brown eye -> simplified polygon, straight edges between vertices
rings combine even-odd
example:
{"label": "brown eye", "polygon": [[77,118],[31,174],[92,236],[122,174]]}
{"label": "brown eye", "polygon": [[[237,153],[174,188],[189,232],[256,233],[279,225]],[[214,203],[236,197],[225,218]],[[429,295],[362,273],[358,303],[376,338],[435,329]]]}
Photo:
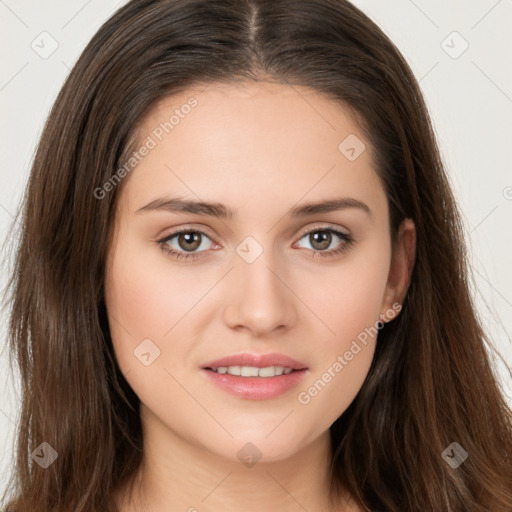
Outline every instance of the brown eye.
{"label": "brown eye", "polygon": [[177,259],[184,258],[190,258],[195,259],[201,257],[201,253],[206,252],[211,247],[203,247],[204,250],[196,251],[202,246],[205,239],[208,239],[213,245],[213,243],[206,233],[197,230],[185,229],[171,234],[163,239],[157,242],[161,249]]}
{"label": "brown eye", "polygon": [[332,238],[332,234],[327,231],[317,231],[309,233],[309,240],[313,247],[318,250],[324,250],[328,248],[331,242]]}
{"label": "brown eye", "polygon": [[202,235],[198,232],[182,232],[177,237],[177,242],[179,247],[187,251],[192,249],[192,251],[198,248],[201,244],[201,237]]}
{"label": "brown eye", "polygon": [[[347,234],[332,228],[317,228],[304,234],[301,240],[306,238],[310,246],[314,256],[329,256],[341,253],[351,245],[353,241],[350,235]],[[336,246],[336,238],[341,240]],[[333,243],[335,247],[327,250]]]}

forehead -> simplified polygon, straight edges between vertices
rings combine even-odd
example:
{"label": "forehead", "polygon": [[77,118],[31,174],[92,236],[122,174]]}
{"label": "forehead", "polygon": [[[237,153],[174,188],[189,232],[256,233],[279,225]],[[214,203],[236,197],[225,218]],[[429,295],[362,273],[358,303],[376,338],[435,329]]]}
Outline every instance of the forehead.
{"label": "forehead", "polygon": [[306,87],[265,82],[237,84],[216,83],[193,87],[178,94],[165,97],[156,104],[137,127],[135,149],[146,145],[151,147],[122,184],[130,197],[150,200],[163,193],[216,200],[238,207],[259,209],[270,202],[296,203],[303,197],[309,200],[321,198],[327,194],[344,195],[344,193],[382,196],[382,187],[373,167],[372,148],[364,136],[352,112],[348,107]]}

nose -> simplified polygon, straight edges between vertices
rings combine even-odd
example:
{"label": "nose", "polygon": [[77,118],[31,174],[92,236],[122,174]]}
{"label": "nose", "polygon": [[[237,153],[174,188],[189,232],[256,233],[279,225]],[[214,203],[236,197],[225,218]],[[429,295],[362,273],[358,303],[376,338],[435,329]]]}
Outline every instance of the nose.
{"label": "nose", "polygon": [[236,330],[248,330],[252,336],[264,336],[278,329],[282,330],[291,328],[295,324],[297,317],[297,304],[299,300],[292,291],[293,287],[288,283],[290,274],[276,265],[274,260],[264,252],[261,256],[251,263],[241,260],[237,262],[226,285],[230,290],[226,293],[229,298],[224,310],[224,320],[229,327]]}

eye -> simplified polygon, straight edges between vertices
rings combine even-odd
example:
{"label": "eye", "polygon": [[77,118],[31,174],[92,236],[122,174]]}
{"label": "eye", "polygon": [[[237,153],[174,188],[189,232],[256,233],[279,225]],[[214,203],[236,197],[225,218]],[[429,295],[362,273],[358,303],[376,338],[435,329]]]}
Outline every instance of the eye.
{"label": "eye", "polygon": [[[195,260],[201,257],[200,253],[205,252],[211,247],[204,247],[204,239],[213,240],[203,231],[186,228],[175,232],[162,239],[157,241],[157,243],[163,251],[169,254],[174,258],[179,259],[190,259]],[[353,242],[353,238],[348,234],[330,227],[323,226],[305,232],[299,241],[307,237],[308,242],[312,245],[312,250],[313,257],[325,257],[334,256],[343,252],[349,248]],[[335,249],[327,250],[336,238],[341,240]],[[202,251],[196,251],[202,248]]]}
{"label": "eye", "polygon": [[[196,251],[197,249],[202,247],[204,250],[203,238],[211,239],[203,231],[188,229],[182,229],[184,230],[177,231],[163,239],[157,242],[163,251],[168,253],[178,259],[187,259],[189,258],[196,259],[201,256],[195,254],[194,252],[188,253],[191,251]],[[169,245],[170,242],[176,238],[174,247]],[[183,248],[185,252],[181,252]]]}
{"label": "eye", "polygon": [[[301,239],[306,239],[312,247],[313,253],[313,257],[327,257],[340,254],[349,248],[353,242],[353,238],[348,234],[333,228],[327,227],[318,227],[306,232]],[[334,243],[335,249],[326,250]],[[343,242],[336,243],[336,238],[340,239]]]}

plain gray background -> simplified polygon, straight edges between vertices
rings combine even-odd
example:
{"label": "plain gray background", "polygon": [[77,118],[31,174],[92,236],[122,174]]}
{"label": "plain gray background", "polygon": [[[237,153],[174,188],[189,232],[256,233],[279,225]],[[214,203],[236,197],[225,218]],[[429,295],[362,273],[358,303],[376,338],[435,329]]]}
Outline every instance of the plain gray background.
{"label": "plain gray background", "polygon": [[[512,257],[512,136],[512,23],[512,0],[506,0],[392,0],[354,0],[354,4],[361,8],[383,29],[402,52],[420,82],[432,117],[444,161],[463,214],[474,281],[474,294],[482,320],[501,357],[495,357],[496,370],[508,401],[512,406]],[[44,2],[17,0],[0,0],[1,73],[0,78],[0,111],[2,118],[0,138],[1,163],[0,172],[0,243],[2,243],[26,184],[35,148],[45,120],[62,84],[84,47],[103,22],[126,1],[102,0],[55,0]],[[19,390],[16,380],[9,375],[5,348],[7,318],[6,314],[0,318],[0,382],[0,435],[6,447],[0,469],[0,488],[4,488],[7,469],[11,466],[13,436],[19,410]],[[2,269],[0,286],[4,290],[9,266]]]}

